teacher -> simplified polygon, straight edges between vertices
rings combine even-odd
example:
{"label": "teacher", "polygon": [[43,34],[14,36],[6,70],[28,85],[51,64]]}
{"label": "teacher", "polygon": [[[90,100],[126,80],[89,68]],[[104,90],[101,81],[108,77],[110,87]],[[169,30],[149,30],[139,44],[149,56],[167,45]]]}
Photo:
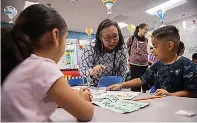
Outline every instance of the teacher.
{"label": "teacher", "polygon": [[126,46],[124,46],[124,39],[119,26],[118,26],[117,22],[114,21],[109,19],[106,19],[102,21],[98,27],[96,34],[95,46],[88,45],[83,51],[81,59],[81,64],[79,70],[82,75],[88,78],[88,84],[91,86],[97,87],[99,79],[105,76],[119,76],[123,77],[128,70],[127,57],[128,51],[126,50]]}

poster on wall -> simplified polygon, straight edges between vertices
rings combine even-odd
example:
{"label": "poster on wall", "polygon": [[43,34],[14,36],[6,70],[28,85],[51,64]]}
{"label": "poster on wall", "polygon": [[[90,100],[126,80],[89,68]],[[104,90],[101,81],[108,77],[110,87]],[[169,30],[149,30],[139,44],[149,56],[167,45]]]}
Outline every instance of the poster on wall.
{"label": "poster on wall", "polygon": [[83,50],[86,46],[91,44],[92,45],[96,44],[94,40],[90,41],[86,40],[72,39],[67,39],[66,42],[66,49],[64,55],[63,55],[58,63],[59,70],[60,69],[78,69],[81,62],[81,58]]}
{"label": "poster on wall", "polygon": [[60,69],[75,69],[78,64],[77,59],[78,59],[77,57],[77,53],[76,38],[75,40],[71,39],[67,39],[67,41],[65,45],[66,45],[66,49],[64,55],[63,55],[58,63],[59,70]]}

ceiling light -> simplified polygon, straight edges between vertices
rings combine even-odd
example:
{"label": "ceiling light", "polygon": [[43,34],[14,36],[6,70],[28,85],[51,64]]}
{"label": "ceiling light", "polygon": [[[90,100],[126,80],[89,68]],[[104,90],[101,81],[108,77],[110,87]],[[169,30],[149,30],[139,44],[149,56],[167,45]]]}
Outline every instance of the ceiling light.
{"label": "ceiling light", "polygon": [[149,14],[154,15],[156,14],[158,10],[165,10],[166,11],[174,8],[184,4],[188,1],[184,0],[168,0],[168,1],[161,4],[150,9],[145,11],[145,12]]}
{"label": "ceiling light", "polygon": [[121,29],[122,29],[128,26],[129,25],[123,22],[118,22],[118,24],[120,28]]}
{"label": "ceiling light", "polygon": [[187,22],[183,21],[183,29],[186,29],[186,23]]}

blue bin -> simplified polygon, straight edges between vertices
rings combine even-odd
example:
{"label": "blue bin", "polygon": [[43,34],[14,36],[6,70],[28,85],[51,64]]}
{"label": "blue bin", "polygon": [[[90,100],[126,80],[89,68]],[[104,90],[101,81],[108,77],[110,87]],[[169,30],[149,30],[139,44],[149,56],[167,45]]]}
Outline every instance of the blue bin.
{"label": "blue bin", "polygon": [[[68,79],[68,82],[70,86],[74,86],[83,85],[83,81],[84,81],[84,84],[87,83],[87,79],[85,78],[76,78],[78,79],[74,78],[76,79]],[[83,79],[84,79],[85,80],[83,80]]]}
{"label": "blue bin", "polygon": [[98,83],[98,86],[96,87],[107,87],[114,84],[118,84],[122,82],[123,80],[123,78],[119,76],[108,76],[101,78]]}

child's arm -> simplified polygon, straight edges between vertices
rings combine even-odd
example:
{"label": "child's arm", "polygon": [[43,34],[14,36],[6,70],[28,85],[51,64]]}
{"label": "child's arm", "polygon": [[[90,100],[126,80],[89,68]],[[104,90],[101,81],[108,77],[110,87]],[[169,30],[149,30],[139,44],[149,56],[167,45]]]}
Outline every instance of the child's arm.
{"label": "child's arm", "polygon": [[122,88],[129,88],[143,86],[141,85],[146,84],[153,85],[154,77],[154,75],[153,77],[156,67],[156,65],[159,63],[156,63],[148,69],[140,78],[134,79],[127,82],[122,82],[124,83],[112,85],[107,88],[107,90],[118,90]]}
{"label": "child's arm", "polygon": [[107,90],[118,90],[122,88],[138,87],[142,85],[143,85],[143,83],[140,78],[136,78],[138,79],[129,80],[131,81],[124,82],[120,84],[115,84],[108,87],[107,86]]}
{"label": "child's arm", "polygon": [[121,83],[121,88],[125,88],[138,87],[142,86],[143,84],[142,80],[140,78],[136,78],[138,79],[134,79],[126,82]]}
{"label": "child's arm", "polygon": [[[79,120],[85,121],[89,121],[92,120],[94,112],[94,108],[91,102],[85,100],[74,91],[73,90],[68,84],[62,76],[61,78],[56,81],[51,87],[48,92],[48,96],[53,100],[61,107],[63,108]],[[88,94],[87,96],[89,96]]]}
{"label": "child's arm", "polygon": [[164,89],[157,89],[155,93],[156,96],[164,95],[168,96],[172,96],[185,97],[197,97],[197,94],[191,92],[186,90],[178,91],[179,92],[170,93]]}
{"label": "child's arm", "polygon": [[197,94],[190,92],[186,90],[182,90],[184,91],[180,91],[173,93],[168,94],[171,96],[187,97],[195,97],[196,99],[197,95]]}

